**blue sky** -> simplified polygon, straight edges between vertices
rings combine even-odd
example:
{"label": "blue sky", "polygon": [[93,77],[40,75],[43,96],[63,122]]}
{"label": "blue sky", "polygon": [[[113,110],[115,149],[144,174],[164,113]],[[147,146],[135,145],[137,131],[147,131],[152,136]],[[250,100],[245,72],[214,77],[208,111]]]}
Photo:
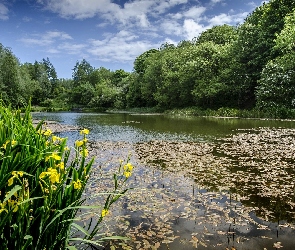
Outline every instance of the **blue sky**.
{"label": "blue sky", "polygon": [[0,42],[3,46],[11,48],[13,53],[18,57],[21,63],[39,61],[48,57],[55,68],[59,78],[71,78],[73,68],[78,60],[86,59],[94,68],[104,67],[112,70],[121,69],[132,72],[134,59],[144,52],[152,48],[158,48],[165,42],[176,44],[183,40],[190,40],[197,36],[203,31],[215,25],[229,24],[236,25],[243,22],[246,16],[258,6],[262,4],[263,0],[128,0],[31,0],[0,0]]}

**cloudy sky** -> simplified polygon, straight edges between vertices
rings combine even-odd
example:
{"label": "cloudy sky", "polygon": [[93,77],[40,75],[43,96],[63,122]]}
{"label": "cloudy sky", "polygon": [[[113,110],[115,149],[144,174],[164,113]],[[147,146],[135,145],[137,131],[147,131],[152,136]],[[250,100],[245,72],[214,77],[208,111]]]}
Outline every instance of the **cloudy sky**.
{"label": "cloudy sky", "polygon": [[19,58],[21,63],[39,61],[48,57],[53,64],[60,78],[71,78],[72,70],[76,63],[84,58],[95,68],[104,67],[112,70],[121,69],[132,72],[134,59],[142,53],[152,48],[158,48],[165,42],[176,44],[183,40],[190,40],[197,36],[203,31],[215,25],[229,24],[236,25],[243,22],[245,17],[257,7],[262,4],[262,0],[127,0],[0,0],[0,42],[3,46],[11,48],[13,53]]}

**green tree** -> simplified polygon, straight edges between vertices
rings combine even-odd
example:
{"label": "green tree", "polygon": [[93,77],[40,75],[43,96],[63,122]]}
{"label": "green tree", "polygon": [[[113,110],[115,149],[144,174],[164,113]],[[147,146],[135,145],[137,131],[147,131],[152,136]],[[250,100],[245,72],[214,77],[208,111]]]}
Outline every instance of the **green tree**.
{"label": "green tree", "polygon": [[94,96],[89,104],[91,107],[100,108],[109,108],[114,107],[115,102],[119,93],[118,88],[113,86],[112,85],[110,80],[105,80],[96,84]]}
{"label": "green tree", "polygon": [[[262,70],[269,60],[274,59],[277,55],[273,50],[276,33],[278,33],[282,30],[284,23],[284,17],[289,13],[290,13],[295,6],[295,2],[292,0],[272,0],[266,4],[265,3],[257,8],[248,16],[243,24],[238,27],[238,38],[233,45],[232,56],[234,59],[234,63],[232,66],[232,72],[229,80],[234,79],[233,88],[242,91],[239,95],[242,99],[241,107],[253,107],[255,103],[255,96],[254,91],[257,86],[257,82],[260,78]],[[238,88],[235,86],[241,86]]]}
{"label": "green tree", "polygon": [[113,75],[113,72],[110,70],[105,68],[105,67],[101,67],[97,69],[95,69],[91,72],[89,80],[90,84],[91,84],[95,87],[96,84],[102,81],[108,80],[112,79]]}
{"label": "green tree", "polygon": [[0,71],[0,84],[2,97],[1,98],[5,101],[10,103],[14,106],[22,105],[22,99],[20,93],[19,72],[19,63],[17,59],[13,54],[10,49],[6,48],[2,48],[1,50]]}
{"label": "green tree", "polygon": [[134,62],[134,69],[137,74],[142,75],[144,74],[147,66],[146,60],[154,54],[159,52],[158,50],[154,49],[150,49],[137,57]]}
{"label": "green tree", "polygon": [[35,61],[34,64],[30,63],[26,63],[22,65],[23,70],[27,71],[30,76],[32,84],[32,88],[34,89],[32,99],[32,104],[38,105],[42,105],[42,101],[43,102],[48,99],[53,99],[53,84],[55,84],[48,76],[46,65],[42,62]]}
{"label": "green tree", "polygon": [[91,83],[90,79],[92,72],[93,74],[94,68],[90,65],[91,64],[84,59],[80,62],[77,61],[75,66],[74,67],[72,75],[75,86],[78,86],[86,83],[87,82]]}
{"label": "green tree", "polygon": [[275,53],[281,55],[267,63],[262,72],[260,81],[256,91],[257,103],[257,107],[261,109],[275,110],[280,109],[288,109],[295,108],[295,35],[295,9],[293,12],[285,17],[285,24],[283,29],[277,36],[273,50]]}
{"label": "green tree", "polygon": [[212,41],[213,43],[223,45],[231,43],[236,40],[237,36],[237,31],[236,27],[225,24],[220,26],[215,26],[201,33],[196,40],[196,43],[200,44],[200,43]]}
{"label": "green tree", "polygon": [[42,64],[44,65],[48,80],[50,81],[51,85],[51,95],[56,87],[57,82],[58,78],[57,75],[55,68],[51,62],[50,61],[48,57],[47,58],[42,60]]}

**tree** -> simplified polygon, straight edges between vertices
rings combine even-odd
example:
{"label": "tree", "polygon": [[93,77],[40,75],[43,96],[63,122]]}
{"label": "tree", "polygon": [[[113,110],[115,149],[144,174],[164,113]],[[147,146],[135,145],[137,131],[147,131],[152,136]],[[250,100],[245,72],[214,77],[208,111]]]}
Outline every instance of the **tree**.
{"label": "tree", "polygon": [[10,103],[14,106],[22,105],[21,100],[20,92],[19,73],[18,74],[19,67],[19,63],[17,59],[13,54],[10,49],[6,48],[2,48],[1,52],[0,69],[0,84],[2,95],[2,99]]}
{"label": "tree", "polygon": [[94,68],[90,65],[91,64],[84,59],[80,62],[77,61],[72,74],[73,80],[75,84],[75,86],[78,86],[86,83],[87,82],[91,82],[90,79],[92,72],[93,74]]}
{"label": "tree", "polygon": [[112,79],[113,75],[113,72],[110,70],[103,67],[101,67],[97,69],[94,69],[91,73],[89,77],[89,81],[93,86],[94,88],[97,83],[98,83],[105,80],[109,80]]}
{"label": "tree", "polygon": [[55,88],[56,88],[57,80],[58,80],[56,71],[53,65],[50,61],[48,57],[45,60],[43,57],[42,64],[44,65],[48,80],[51,82],[51,87],[52,87],[51,92],[52,94]]}
{"label": "tree", "polygon": [[22,67],[24,70],[28,72],[32,85],[33,90],[34,88],[32,99],[32,104],[39,105],[44,101],[47,99],[53,99],[53,84],[56,84],[48,78],[48,74],[47,70],[46,65],[42,62],[35,61],[34,64],[28,63],[23,64]]}
{"label": "tree", "polygon": [[219,26],[213,26],[212,28],[208,29],[200,34],[198,38],[197,38],[195,42],[198,44],[205,42],[209,42],[210,41],[215,43],[216,44],[224,45],[227,44],[232,43],[237,37],[237,31],[236,27],[231,26],[226,24]]}
{"label": "tree", "polygon": [[150,49],[139,56],[135,59],[134,64],[134,68],[135,72],[141,76],[144,74],[146,69],[148,65],[147,66],[146,60],[154,54],[159,52],[158,50],[154,49]]}
{"label": "tree", "polygon": [[118,88],[113,86],[112,85],[110,80],[106,80],[96,83],[94,96],[89,104],[91,107],[102,108],[108,108],[113,107],[119,93]]}
{"label": "tree", "polygon": [[267,62],[275,58],[277,55],[273,49],[275,43],[276,33],[278,33],[282,30],[284,23],[284,17],[289,13],[290,13],[295,6],[295,2],[292,0],[272,0],[266,4],[265,3],[257,8],[248,16],[243,24],[238,27],[238,38],[233,45],[232,56],[234,58],[234,62],[230,78],[234,80],[234,86],[240,85],[240,91],[242,91],[239,95],[243,98],[241,107],[253,107],[255,103],[255,90],[262,71]]}
{"label": "tree", "polygon": [[256,90],[257,103],[257,107],[261,109],[279,109],[283,107],[288,109],[295,108],[295,38],[295,32],[294,28],[295,24],[295,10],[285,17],[285,22],[283,30],[277,35],[273,51],[280,56],[268,62],[264,68],[261,75],[261,79],[259,80],[259,84]]}

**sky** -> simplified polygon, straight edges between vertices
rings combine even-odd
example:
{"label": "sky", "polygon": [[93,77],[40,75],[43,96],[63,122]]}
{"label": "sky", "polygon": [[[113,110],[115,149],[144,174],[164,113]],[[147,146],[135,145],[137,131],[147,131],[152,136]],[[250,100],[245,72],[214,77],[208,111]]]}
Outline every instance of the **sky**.
{"label": "sky", "polygon": [[120,69],[130,72],[133,70],[133,63],[137,56],[152,48],[158,49],[163,43],[177,44],[184,40],[191,40],[196,37],[202,32],[214,26],[223,24],[236,25],[243,23],[245,18],[258,6],[265,2],[261,0],[2,0],[1,0],[0,1],[0,43],[5,47],[9,47],[21,63],[40,61],[48,57],[55,68],[59,78],[72,78],[72,70],[76,64],[84,59],[95,68],[104,67],[113,71]]}

